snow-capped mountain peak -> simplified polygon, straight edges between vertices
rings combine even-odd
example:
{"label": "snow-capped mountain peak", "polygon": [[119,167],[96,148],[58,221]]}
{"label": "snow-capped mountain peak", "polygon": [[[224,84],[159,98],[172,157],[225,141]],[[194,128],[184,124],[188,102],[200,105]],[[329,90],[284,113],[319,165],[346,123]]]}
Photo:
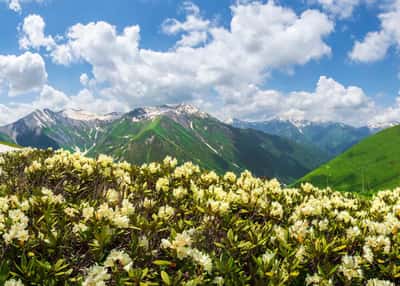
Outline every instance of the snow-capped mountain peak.
{"label": "snow-capped mountain peak", "polygon": [[50,110],[46,109],[40,110],[42,109],[38,109],[33,112],[32,112],[30,117],[35,121],[36,121],[37,126],[42,127],[47,126],[47,125],[55,122]]}
{"label": "snow-capped mountain peak", "polygon": [[295,127],[299,129],[303,128],[312,124],[313,122],[305,120],[297,119],[286,119],[286,122],[288,122],[295,126]]}
{"label": "snow-capped mountain peak", "polygon": [[177,111],[178,112],[190,114],[206,114],[202,112],[198,109],[198,108],[192,105],[188,104],[180,104],[175,107],[175,108]]}
{"label": "snow-capped mountain peak", "polygon": [[193,115],[198,116],[203,118],[208,116],[208,114],[199,110],[199,109],[193,106],[188,104],[184,104],[172,105],[167,104],[159,106],[151,107],[144,107],[135,109],[129,113],[132,117],[132,121],[136,122],[144,120],[152,119],[159,116],[166,115],[174,116],[185,115]]}
{"label": "snow-capped mountain peak", "polygon": [[59,114],[67,118],[79,121],[110,121],[118,118],[122,115],[121,114],[115,112],[101,115],[80,109],[74,109],[70,108],[70,109],[61,110]]}

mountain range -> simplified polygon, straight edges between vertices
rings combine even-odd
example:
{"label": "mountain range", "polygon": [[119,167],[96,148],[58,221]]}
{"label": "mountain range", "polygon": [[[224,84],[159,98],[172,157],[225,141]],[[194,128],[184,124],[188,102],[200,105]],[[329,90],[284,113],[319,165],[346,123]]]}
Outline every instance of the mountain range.
{"label": "mountain range", "polygon": [[256,122],[245,121],[236,119],[232,120],[231,124],[236,127],[241,128],[249,128],[261,131],[266,133],[280,136],[294,141],[303,145],[312,146],[317,150],[317,149],[326,154],[329,158],[333,158],[346,150],[363,139],[379,131],[383,127],[379,126],[373,126],[355,127],[341,123],[331,122],[315,122],[304,120],[294,120],[278,118],[274,118],[266,121]]}
{"label": "mountain range", "polygon": [[237,128],[222,122],[208,114],[190,105],[181,104],[139,108],[126,113],[113,113],[102,115],[98,115],[77,109],[72,109],[55,112],[48,109],[37,110],[13,123],[0,128],[0,140],[26,146],[41,148],[51,147],[55,149],[62,148],[73,151],[79,151],[90,156],[96,156],[101,153],[111,155],[117,160],[125,160],[131,163],[139,164],[161,160],[168,155],[174,156],[181,161],[191,161],[207,169],[212,169],[221,173],[229,170],[239,172],[248,169],[258,176],[270,178],[277,178],[284,183],[290,183],[303,176],[330,158],[325,153],[306,144],[301,144],[289,139],[251,129]]}

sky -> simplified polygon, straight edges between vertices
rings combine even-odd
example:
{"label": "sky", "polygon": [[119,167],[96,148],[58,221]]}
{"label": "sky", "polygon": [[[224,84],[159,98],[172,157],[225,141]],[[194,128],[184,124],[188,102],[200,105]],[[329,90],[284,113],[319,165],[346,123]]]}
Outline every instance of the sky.
{"label": "sky", "polygon": [[400,0],[191,0],[88,0],[82,1],[60,0],[0,0],[0,124],[8,124],[36,109],[49,108],[56,111],[69,108],[81,108],[95,113],[122,112],[138,107],[182,103],[192,104],[222,120],[237,119],[259,121],[277,117],[300,120],[344,122],[355,126],[387,124],[400,121],[400,67],[399,60],[400,38]]}

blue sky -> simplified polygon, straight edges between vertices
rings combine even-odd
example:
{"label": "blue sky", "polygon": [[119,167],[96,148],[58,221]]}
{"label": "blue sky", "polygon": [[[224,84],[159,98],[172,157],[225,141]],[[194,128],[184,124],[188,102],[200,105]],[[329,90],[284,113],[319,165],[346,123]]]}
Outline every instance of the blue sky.
{"label": "blue sky", "polygon": [[[60,109],[81,107],[96,112],[107,112],[113,109],[125,111],[142,105],[185,102],[192,103],[222,119],[236,117],[252,120],[262,120],[275,116],[327,121],[339,121],[361,126],[370,122],[379,124],[400,120],[400,105],[397,100],[399,88],[399,63],[400,31],[388,19],[385,23],[380,15],[388,15],[395,20],[400,13],[400,1],[345,0],[257,1],[208,0],[204,1],[150,0],[78,1],[44,0],[20,0],[17,7],[11,7],[11,0],[0,0],[0,107],[3,111],[0,123],[6,123],[36,108]],[[97,43],[96,38],[103,30],[111,33],[107,41]],[[26,77],[31,79],[29,84],[14,83],[16,77]],[[81,28],[75,37],[68,35],[68,31],[79,24]],[[135,36],[123,34],[126,27],[136,27]],[[194,37],[194,43],[178,42],[186,36]],[[237,32],[232,31],[231,22],[239,23]],[[36,81],[32,79],[32,74],[44,73]],[[25,46],[21,45],[21,39],[25,39]],[[221,69],[217,63],[221,58]],[[386,49],[383,55],[376,55]],[[29,70],[25,65],[33,65]],[[15,63],[19,59],[19,66]]]}

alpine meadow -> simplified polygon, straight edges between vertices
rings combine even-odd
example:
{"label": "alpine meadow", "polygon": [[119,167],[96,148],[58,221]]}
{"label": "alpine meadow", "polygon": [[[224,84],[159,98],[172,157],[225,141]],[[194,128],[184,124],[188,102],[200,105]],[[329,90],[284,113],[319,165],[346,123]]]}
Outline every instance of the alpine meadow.
{"label": "alpine meadow", "polygon": [[177,285],[256,286],[400,286],[400,79],[400,0],[309,0],[305,1],[273,0],[98,0],[72,1],[50,0],[0,0],[0,286],[136,286]]}

